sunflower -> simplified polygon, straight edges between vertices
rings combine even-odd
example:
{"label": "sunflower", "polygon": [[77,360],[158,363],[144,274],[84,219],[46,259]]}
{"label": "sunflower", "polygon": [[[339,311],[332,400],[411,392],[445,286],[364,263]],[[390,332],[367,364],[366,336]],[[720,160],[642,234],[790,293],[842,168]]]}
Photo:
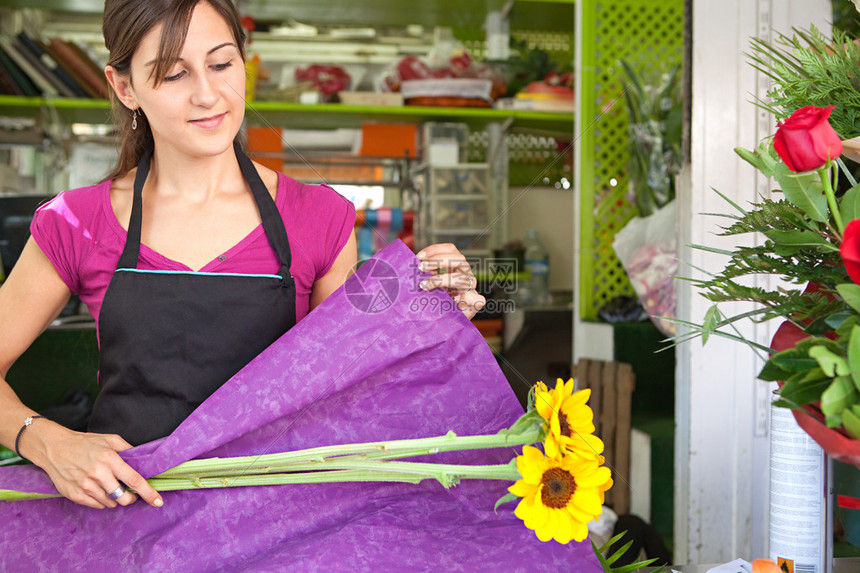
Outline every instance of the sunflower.
{"label": "sunflower", "polygon": [[523,455],[517,457],[517,469],[522,477],[509,488],[510,493],[522,498],[515,509],[515,515],[523,520],[526,527],[533,530],[541,541],[553,540],[566,545],[570,540],[583,541],[588,535],[587,524],[601,514],[603,494],[612,484],[610,468],[599,465],[598,459],[587,459],[574,455],[559,457],[545,457],[539,449],[524,445]]}
{"label": "sunflower", "polygon": [[561,453],[565,454],[572,453],[588,459],[597,459],[604,449],[604,444],[598,437],[594,436],[593,413],[587,402],[590,397],[590,388],[573,393],[574,382],[571,378],[565,383],[559,378],[553,390],[548,390],[544,382],[537,382],[535,397],[535,407],[538,413],[547,423],[547,434],[544,444],[544,448],[548,456],[553,457]]}

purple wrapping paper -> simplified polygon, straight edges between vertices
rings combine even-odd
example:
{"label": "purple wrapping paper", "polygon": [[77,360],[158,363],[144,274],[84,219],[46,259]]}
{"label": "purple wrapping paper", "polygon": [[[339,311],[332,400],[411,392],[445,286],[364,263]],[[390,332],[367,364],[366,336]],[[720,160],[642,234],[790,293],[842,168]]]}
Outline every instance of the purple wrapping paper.
{"label": "purple wrapping paper", "polygon": [[[513,514],[513,502],[492,510],[510,483],[497,480],[466,480],[448,491],[433,480],[418,485],[377,483],[290,485],[164,492],[165,507],[157,509],[140,502],[111,510],[93,510],[62,499],[0,503],[1,571],[326,571],[336,568],[349,571],[602,571],[589,543],[542,543]],[[342,288],[222,386],[169,436],[122,453],[146,478],[193,458],[263,454],[334,444],[438,436],[452,430],[459,435],[493,433],[512,424],[523,411],[481,335],[442,291],[424,292],[416,287],[422,276],[413,253],[398,240],[365,264]],[[0,489],[55,493],[43,471],[33,466],[0,468]],[[436,455],[427,460],[466,463],[507,463],[520,451],[501,449]]]}

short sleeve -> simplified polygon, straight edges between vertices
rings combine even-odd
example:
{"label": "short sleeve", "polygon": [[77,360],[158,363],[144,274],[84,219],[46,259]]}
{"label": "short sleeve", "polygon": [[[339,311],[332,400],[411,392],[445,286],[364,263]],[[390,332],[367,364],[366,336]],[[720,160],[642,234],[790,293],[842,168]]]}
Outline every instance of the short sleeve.
{"label": "short sleeve", "polygon": [[64,282],[73,293],[80,293],[81,283],[79,270],[85,257],[83,239],[86,235],[79,217],[75,214],[67,201],[67,192],[58,195],[37,209],[30,227],[31,234],[37,244],[52,264]]}
{"label": "short sleeve", "polygon": [[321,234],[317,243],[320,251],[315,258],[316,262],[315,280],[322,278],[331,268],[353,232],[356,216],[356,211],[352,202],[327,185],[314,186],[313,209],[318,214],[319,230]]}

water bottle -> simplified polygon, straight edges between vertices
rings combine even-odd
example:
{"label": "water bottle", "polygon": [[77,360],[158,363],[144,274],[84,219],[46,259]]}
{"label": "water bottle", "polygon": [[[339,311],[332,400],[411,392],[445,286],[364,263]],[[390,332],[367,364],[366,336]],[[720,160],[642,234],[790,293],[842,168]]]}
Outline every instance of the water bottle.
{"label": "water bottle", "polygon": [[546,249],[539,240],[537,230],[528,229],[523,242],[525,267],[530,276],[526,282],[526,291],[521,299],[522,304],[535,305],[550,304],[551,300],[549,288],[549,256]]}

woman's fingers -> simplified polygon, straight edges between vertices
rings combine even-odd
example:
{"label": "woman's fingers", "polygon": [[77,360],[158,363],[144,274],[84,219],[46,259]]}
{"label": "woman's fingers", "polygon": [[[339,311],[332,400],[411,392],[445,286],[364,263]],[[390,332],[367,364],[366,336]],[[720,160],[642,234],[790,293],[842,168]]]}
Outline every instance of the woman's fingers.
{"label": "woman's fingers", "polygon": [[455,296],[454,299],[459,309],[465,314],[467,318],[471,320],[486,303],[486,298],[475,291],[469,291]]}
{"label": "woman's fingers", "polygon": [[[163,504],[163,500],[159,493],[138,473],[129,466],[123,462],[122,466],[116,470],[116,474],[119,479],[138,495],[135,495],[129,491],[124,494],[118,501],[121,505],[126,505],[135,501],[139,495],[145,502],[154,507],[161,507]],[[128,503],[123,503],[124,499],[128,499]]]}
{"label": "woman's fingers", "polygon": [[465,256],[452,243],[431,245],[421,250],[417,255],[419,259],[419,270],[432,274],[420,281],[420,288],[427,290],[443,288],[451,295],[458,308],[471,320],[486,303],[486,298],[475,291],[477,280]]}
{"label": "woman's fingers", "polygon": [[416,255],[419,260],[426,260],[444,257],[448,255],[457,256],[464,258],[455,245],[448,243],[440,243],[431,245],[419,251]]}
{"label": "woman's fingers", "polygon": [[[138,495],[144,499],[147,503],[155,507],[163,506],[163,500],[156,490],[137,472],[117,455],[115,462],[112,466],[112,474],[123,484],[138,494],[127,491],[115,500],[121,505],[127,505],[137,500]],[[118,435],[106,435],[105,437],[109,444],[117,453],[132,448],[130,444]]]}
{"label": "woman's fingers", "polygon": [[49,475],[60,493],[75,503],[98,509],[129,505],[137,500],[139,493],[151,506],[160,507],[163,503],[161,496],[147,483],[145,479],[122,459],[118,452],[128,449],[132,446],[118,435],[111,435],[70,432],[54,444],[42,466]]}
{"label": "woman's fingers", "polygon": [[420,286],[423,290],[432,290],[438,288],[444,288],[450,292],[455,293],[459,293],[473,291],[476,284],[476,280],[473,274],[456,272],[456,273],[437,274],[426,278],[421,281]]}

